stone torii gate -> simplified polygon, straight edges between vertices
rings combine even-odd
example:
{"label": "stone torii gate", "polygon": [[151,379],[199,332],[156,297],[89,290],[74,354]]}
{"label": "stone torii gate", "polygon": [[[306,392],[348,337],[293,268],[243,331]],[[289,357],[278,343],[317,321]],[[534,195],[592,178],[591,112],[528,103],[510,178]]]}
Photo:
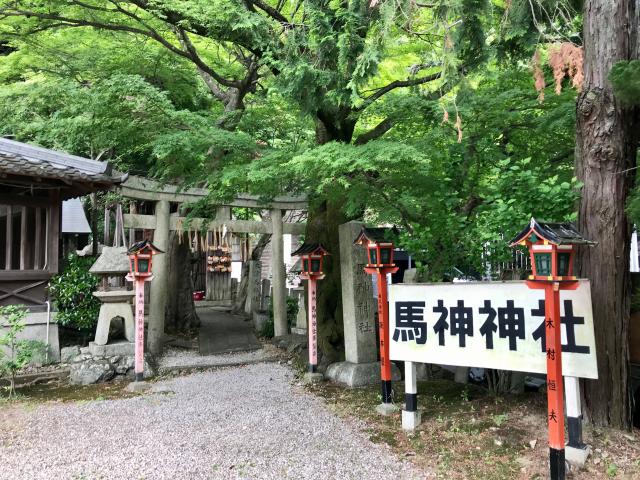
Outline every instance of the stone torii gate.
{"label": "stone torii gate", "polygon": [[[215,231],[225,224],[232,233],[272,234],[272,275],[274,324],[275,336],[287,335],[286,298],[286,276],[285,272],[283,234],[304,234],[306,223],[283,223],[283,211],[292,210],[307,210],[308,204],[305,197],[276,197],[268,203],[261,202],[257,196],[241,194],[232,201],[219,205],[215,220],[196,218],[189,219],[191,227],[200,231],[205,224],[207,231]],[[124,214],[124,228],[154,230],[153,242],[159,248],[166,251],[168,247],[170,230],[180,230],[188,219],[179,216],[180,208],[177,214],[170,214],[170,203],[186,204],[198,201],[208,195],[207,189],[195,188],[180,190],[178,186],[163,184],[143,177],[129,176],[126,182],[119,186],[118,190],[123,196],[131,199],[155,202],[155,215]],[[163,255],[158,255],[154,260],[154,278],[150,286],[149,324],[148,335],[149,350],[153,353],[161,353],[164,330],[164,318],[167,294],[168,270],[168,259]],[[231,220],[231,207],[240,207],[270,210],[271,221]]]}

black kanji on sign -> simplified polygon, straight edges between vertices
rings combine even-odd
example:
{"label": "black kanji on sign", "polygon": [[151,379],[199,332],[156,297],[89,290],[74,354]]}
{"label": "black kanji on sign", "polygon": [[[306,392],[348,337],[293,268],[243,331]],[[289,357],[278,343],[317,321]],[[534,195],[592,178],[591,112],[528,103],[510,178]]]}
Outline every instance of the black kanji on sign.
{"label": "black kanji on sign", "polygon": [[550,348],[548,348],[546,354],[547,352],[547,358],[553,360],[555,360],[555,350]]}
{"label": "black kanji on sign", "polygon": [[[584,317],[575,317],[573,311],[573,305],[571,300],[564,300],[564,307],[565,315],[561,317],[561,325],[565,325],[566,338],[567,343],[562,345],[562,351],[565,352],[586,354],[590,354],[590,346],[576,345],[575,326],[585,324]],[[541,340],[541,352],[547,351],[546,344],[546,329],[553,326],[551,319],[543,319],[540,325],[533,331],[532,336],[534,340]],[[545,317],[545,300],[539,300],[538,308],[531,310],[531,316]]]}
{"label": "black kanji on sign", "polygon": [[556,391],[556,381],[554,380],[548,380],[547,382],[547,386],[548,390],[555,391]]}
{"label": "black kanji on sign", "polygon": [[524,308],[515,308],[513,300],[507,300],[507,304],[506,308],[498,308],[499,338],[509,338],[509,350],[513,351],[517,350],[517,339],[525,339],[525,327]]}
{"label": "black kanji on sign", "polygon": [[427,326],[423,312],[425,306],[425,302],[407,301],[403,302],[396,302],[396,325],[393,336],[393,340],[397,342],[401,337],[401,341],[415,340],[417,344],[425,344],[427,340]]}
{"label": "black kanji on sign", "polygon": [[485,336],[486,348],[489,349],[493,349],[493,334],[499,329],[495,323],[495,319],[497,315],[495,309],[491,307],[491,300],[484,300],[484,306],[479,309],[479,313],[483,315],[487,315],[487,319],[480,328],[480,332],[482,336]]}
{"label": "black kanji on sign", "polygon": [[575,331],[575,325],[580,325],[585,324],[584,317],[578,317],[574,316],[572,303],[571,300],[564,300],[564,307],[565,315],[561,317],[561,324],[565,325],[566,338],[567,343],[562,345],[562,351],[585,354],[590,354],[590,346],[580,346],[576,344]]}
{"label": "black kanji on sign", "polygon": [[[546,352],[546,341],[545,320],[543,320],[540,325],[537,329],[533,331],[532,336],[534,340],[541,339],[541,352]],[[531,315],[535,317],[545,317],[545,300],[538,300],[538,309],[531,309]]]}
{"label": "black kanji on sign", "polygon": [[553,421],[553,422],[557,423],[557,416],[555,410],[552,409],[550,414],[549,415],[549,421]]}
{"label": "black kanji on sign", "polygon": [[466,346],[466,336],[473,336],[473,312],[472,308],[464,306],[464,300],[457,300],[457,306],[450,308],[451,317],[451,335],[458,335],[459,341],[459,346],[463,348]]}
{"label": "black kanji on sign", "polygon": [[445,345],[445,331],[450,327],[446,320],[448,315],[448,311],[446,307],[444,307],[443,300],[438,300],[437,305],[432,308],[435,313],[440,313],[440,317],[433,327],[434,332],[438,334],[439,342],[440,347]]}

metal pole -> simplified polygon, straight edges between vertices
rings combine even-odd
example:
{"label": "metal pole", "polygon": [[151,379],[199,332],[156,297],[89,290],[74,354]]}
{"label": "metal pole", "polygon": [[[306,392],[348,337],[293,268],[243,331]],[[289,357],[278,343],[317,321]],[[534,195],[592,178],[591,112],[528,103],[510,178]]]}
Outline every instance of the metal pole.
{"label": "metal pole", "polygon": [[568,446],[574,448],[581,449],[585,448],[582,438],[582,415],[579,378],[566,376],[564,380],[566,404],[568,439]]}
{"label": "metal pole", "polygon": [[308,329],[309,373],[317,373],[317,322],[316,299],[316,290],[317,280],[310,275],[308,282],[308,312],[309,322]]}
{"label": "metal pole", "polygon": [[551,480],[565,480],[565,452],[563,380],[562,372],[561,337],[561,325],[559,292],[560,286],[558,282],[553,282],[545,285],[545,307],[546,312],[545,328],[546,336],[548,413],[550,476]]}
{"label": "metal pole", "polygon": [[144,286],[145,282],[144,278],[135,278],[135,285],[136,290],[135,325],[136,330],[135,343],[135,381],[143,381],[144,371]]}

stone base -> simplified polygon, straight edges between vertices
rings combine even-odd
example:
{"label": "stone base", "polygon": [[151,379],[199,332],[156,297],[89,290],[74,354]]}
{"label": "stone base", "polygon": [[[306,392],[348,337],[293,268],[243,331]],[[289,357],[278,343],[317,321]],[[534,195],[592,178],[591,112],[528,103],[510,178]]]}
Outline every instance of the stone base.
{"label": "stone base", "polygon": [[[329,365],[326,372],[326,377],[334,382],[343,384],[351,388],[358,387],[380,383],[380,362],[364,363],[359,364],[348,362],[340,362]],[[398,368],[392,363],[392,381],[399,381],[401,378],[401,374]]]}
{"label": "stone base", "polygon": [[402,426],[403,430],[413,431],[421,422],[421,416],[420,412],[413,411],[411,412],[403,410],[402,413]]}
{"label": "stone base", "polygon": [[[134,325],[133,308],[130,301],[134,295],[134,291],[128,292],[115,291],[113,292],[94,292],[94,296],[99,293],[105,295],[110,293],[118,295],[117,299],[122,301],[101,304],[94,342],[98,345],[106,345],[108,341],[109,333],[112,320],[118,317],[122,318],[124,322],[123,324],[125,337],[128,341],[134,342]],[[121,300],[126,297],[126,301]],[[100,297],[103,301],[105,299]]]}
{"label": "stone base", "polygon": [[377,405],[375,409],[377,413],[378,413],[384,416],[392,415],[400,410],[398,406],[394,404],[386,403],[380,403],[382,404]]}
{"label": "stone base", "polygon": [[308,372],[304,375],[302,380],[303,384],[316,384],[321,382],[325,379],[322,373],[316,372],[314,373]]}
{"label": "stone base", "polygon": [[122,341],[115,342],[105,345],[99,345],[94,342],[89,342],[89,353],[93,356],[105,357],[120,356],[131,356],[135,355],[135,343],[124,340]]}
{"label": "stone base", "polygon": [[565,449],[565,460],[574,468],[578,469],[583,468],[589,455],[591,452],[591,448],[587,446],[584,448],[578,448],[566,446]]}
{"label": "stone base", "polygon": [[306,336],[307,334],[307,329],[305,328],[292,327],[291,329],[291,333],[293,334]]}
{"label": "stone base", "polygon": [[129,383],[126,388],[127,392],[138,393],[143,393],[150,389],[151,385],[148,383],[144,381],[136,381]]}

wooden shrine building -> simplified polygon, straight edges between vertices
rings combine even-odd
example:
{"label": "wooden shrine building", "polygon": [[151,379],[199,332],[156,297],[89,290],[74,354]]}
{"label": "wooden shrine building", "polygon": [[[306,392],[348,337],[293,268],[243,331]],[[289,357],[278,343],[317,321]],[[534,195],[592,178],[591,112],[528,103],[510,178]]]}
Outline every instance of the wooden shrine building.
{"label": "wooden shrine building", "polygon": [[127,176],[114,171],[109,163],[92,160],[7,139],[0,137],[0,305],[24,304],[33,312],[43,311],[46,307],[46,286],[50,278],[58,272],[61,231],[61,212],[63,200],[85,195],[100,190],[107,190],[124,181]]}

